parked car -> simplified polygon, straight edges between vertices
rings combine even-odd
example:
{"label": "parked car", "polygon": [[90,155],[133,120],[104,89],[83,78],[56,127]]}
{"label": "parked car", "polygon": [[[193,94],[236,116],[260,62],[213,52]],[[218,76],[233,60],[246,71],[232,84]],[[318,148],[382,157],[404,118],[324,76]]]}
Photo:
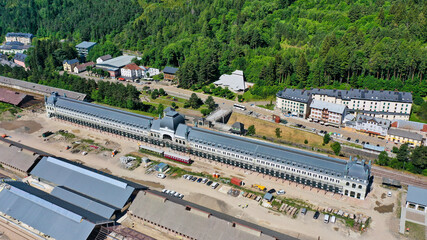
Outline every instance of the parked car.
{"label": "parked car", "polygon": [[390,197],[392,196],[392,192],[390,191],[388,191],[387,196]]}
{"label": "parked car", "polygon": [[365,143],[365,141],[361,141],[363,142],[360,144],[364,145]]}
{"label": "parked car", "polygon": [[166,193],[167,189],[163,189],[162,192],[162,193]]}
{"label": "parked car", "polygon": [[173,196],[178,198],[180,194],[181,193],[176,192]]}
{"label": "parked car", "polygon": [[170,191],[169,194],[171,196],[172,196],[177,192],[173,191]]}
{"label": "parked car", "polygon": [[167,190],[166,189],[165,194],[167,194],[170,195],[168,194],[172,191],[171,190]]}
{"label": "parked car", "polygon": [[327,214],[324,216],[324,223],[329,223],[330,216]]}
{"label": "parked car", "polygon": [[277,190],[277,195],[281,195],[285,194],[285,190],[279,190],[278,192]]}
{"label": "parked car", "polygon": [[330,222],[333,223],[335,223],[336,219],[336,217],[335,216],[331,216]]}
{"label": "parked car", "polygon": [[347,141],[350,141],[351,139],[351,137],[349,137],[348,136]]}
{"label": "parked car", "polygon": [[178,198],[183,199],[184,195],[183,194],[179,194]]}
{"label": "parked car", "polygon": [[160,173],[156,176],[159,178],[163,179],[167,176],[165,174],[161,173]]}
{"label": "parked car", "polygon": [[183,178],[184,179],[185,179],[189,176],[186,174],[182,176]]}
{"label": "parked car", "polygon": [[194,182],[197,180],[197,177],[194,177],[190,180]]}
{"label": "parked car", "polygon": [[187,180],[191,180],[192,176],[190,175],[189,174],[186,178]]}
{"label": "parked car", "polygon": [[307,211],[307,209],[306,208],[302,208],[301,213],[301,214],[306,215]]}
{"label": "parked car", "polygon": [[359,143],[359,139],[356,139],[355,142],[358,143]]}
{"label": "parked car", "polygon": [[367,142],[365,143],[369,145],[371,143]]}
{"label": "parked car", "polygon": [[197,183],[198,183],[202,182],[203,178],[199,178],[197,181]]}
{"label": "parked car", "polygon": [[313,217],[313,219],[318,219],[319,215],[320,217],[320,212],[318,211],[316,211]]}
{"label": "parked car", "polygon": [[207,186],[209,186],[214,182],[212,181],[208,181],[207,184]]}
{"label": "parked car", "polygon": [[202,183],[204,184],[209,180],[207,178],[203,178]]}
{"label": "parked car", "polygon": [[215,182],[211,185],[212,190],[213,189],[216,189],[219,185],[219,183]]}
{"label": "parked car", "polygon": [[276,190],[275,189],[271,189],[267,192],[271,194],[272,194],[276,192]]}

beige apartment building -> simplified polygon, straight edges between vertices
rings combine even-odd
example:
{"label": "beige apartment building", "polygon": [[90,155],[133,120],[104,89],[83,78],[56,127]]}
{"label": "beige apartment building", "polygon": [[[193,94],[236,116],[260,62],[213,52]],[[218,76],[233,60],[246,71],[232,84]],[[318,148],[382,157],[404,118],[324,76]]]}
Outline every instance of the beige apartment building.
{"label": "beige apartment building", "polygon": [[309,105],[311,101],[311,95],[310,91],[302,89],[293,89],[287,88],[278,92],[276,95],[276,109],[281,110],[283,114],[288,114],[299,117],[303,118],[307,118],[309,113]]}

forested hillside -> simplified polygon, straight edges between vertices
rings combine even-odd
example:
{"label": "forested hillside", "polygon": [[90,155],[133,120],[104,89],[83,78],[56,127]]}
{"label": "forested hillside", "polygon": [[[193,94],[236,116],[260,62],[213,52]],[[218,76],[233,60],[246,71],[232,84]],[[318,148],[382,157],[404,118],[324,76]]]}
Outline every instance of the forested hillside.
{"label": "forested hillside", "polygon": [[237,69],[244,70],[247,80],[258,84],[249,91],[253,96],[264,97],[275,94],[277,90],[286,86],[307,87],[361,88],[412,91],[418,98],[426,96],[427,52],[427,0],[360,0],[356,1],[324,0],[196,0],[140,0],[136,2],[125,0],[86,1],[66,0],[7,0],[0,3],[0,32],[15,31],[30,31],[40,37],[68,38],[74,41],[89,40],[116,44],[119,48],[140,51],[144,65],[159,67],[167,65],[180,66],[181,87],[198,87],[217,79],[219,75]]}

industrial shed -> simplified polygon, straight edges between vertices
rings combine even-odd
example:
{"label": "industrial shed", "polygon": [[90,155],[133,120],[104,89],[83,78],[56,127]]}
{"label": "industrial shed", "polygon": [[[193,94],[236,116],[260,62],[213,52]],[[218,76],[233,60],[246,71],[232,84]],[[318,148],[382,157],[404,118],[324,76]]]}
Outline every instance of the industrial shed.
{"label": "industrial shed", "polygon": [[34,150],[23,145],[11,142],[4,139],[0,137],[0,164],[4,167],[23,175],[27,175],[38,161],[40,160],[42,156]]}
{"label": "industrial shed", "polygon": [[21,105],[27,101],[31,99],[31,97],[30,96],[19,92],[13,91],[8,90],[3,88],[0,88],[0,102],[3,102],[11,104],[16,106],[20,106]]}
{"label": "industrial shed", "polygon": [[85,210],[77,206],[68,203],[30,186],[22,182],[9,182],[0,192],[0,212],[1,212],[47,235],[56,239],[66,240],[85,239],[89,238],[96,228],[101,225],[111,222],[111,221]]}
{"label": "industrial shed", "polygon": [[162,231],[174,234],[178,237],[194,239],[214,240],[239,239],[251,240],[268,239],[294,240],[294,238],[261,227],[206,208],[191,203],[180,199],[169,199],[159,192],[151,191],[141,191],[136,197],[133,203],[130,207],[129,212],[132,217],[140,220]]}
{"label": "industrial shed", "polygon": [[[60,196],[70,196],[74,194],[73,198],[76,204],[81,204],[83,203],[77,195],[84,196],[92,200],[91,204],[95,204],[94,201],[113,208],[122,209],[126,207],[132,195],[136,194],[137,189],[145,188],[144,186],[101,172],[96,170],[68,160],[51,157],[43,157],[31,172],[32,177],[55,186],[62,186],[64,189],[54,191],[62,191],[67,190],[72,192],[67,194],[59,193],[54,193]],[[85,204],[89,203],[86,199]]]}

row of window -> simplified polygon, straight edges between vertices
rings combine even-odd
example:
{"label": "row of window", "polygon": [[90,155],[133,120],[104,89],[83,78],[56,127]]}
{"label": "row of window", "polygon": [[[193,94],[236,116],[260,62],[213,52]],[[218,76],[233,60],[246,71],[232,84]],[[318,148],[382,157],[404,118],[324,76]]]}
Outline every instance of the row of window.
{"label": "row of window", "polygon": [[[301,170],[296,168],[285,166],[283,165],[257,159],[256,158],[256,163],[270,167],[272,167],[283,170],[294,172],[298,173],[297,174],[309,176],[313,178],[316,178],[336,183],[340,183],[340,180],[325,176],[307,171]],[[255,159],[229,152],[200,145],[194,143],[194,147],[203,150],[221,154],[226,156],[230,156],[236,158],[246,160],[251,162]]]}

